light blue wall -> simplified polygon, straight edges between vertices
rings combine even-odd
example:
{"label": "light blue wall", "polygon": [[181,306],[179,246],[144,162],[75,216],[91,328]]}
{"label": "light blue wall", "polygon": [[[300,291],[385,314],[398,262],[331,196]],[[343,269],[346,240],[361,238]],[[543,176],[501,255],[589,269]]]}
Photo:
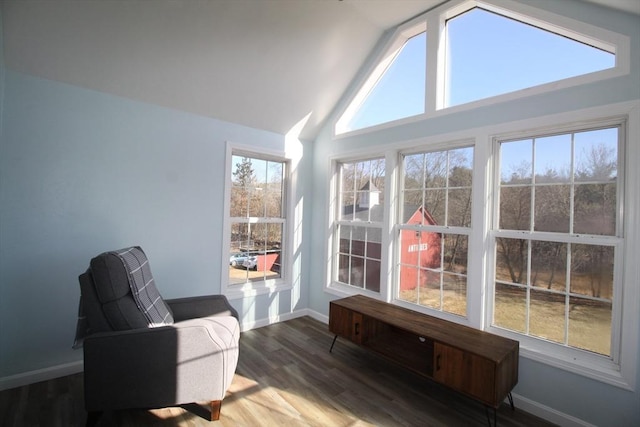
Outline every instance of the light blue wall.
{"label": "light blue wall", "polygon": [[[371,151],[390,143],[406,141],[468,129],[565,112],[625,101],[640,99],[640,18],[572,0],[529,0],[525,3],[627,35],[631,38],[631,71],[629,75],[591,84],[569,88],[553,92],[476,109],[419,121],[385,129],[377,132],[333,139],[331,135],[332,120],[329,121],[316,141],[314,156],[313,195],[310,203],[314,206],[311,232],[311,259],[324,260],[328,215],[327,209],[321,210],[328,200],[329,162],[330,157],[365,149]],[[519,383],[514,392],[541,405],[599,426],[640,426],[640,395],[639,391],[631,392],[542,364],[525,358],[521,358]],[[322,283],[310,283],[310,309],[328,315],[329,301],[335,297],[324,292]],[[311,277],[325,277],[324,263],[318,262],[311,266]],[[640,385],[640,372],[636,383]],[[640,137],[635,134],[634,141]]]}
{"label": "light blue wall", "polygon": [[[79,290],[77,276],[87,268],[90,258],[101,252],[131,245],[141,245],[149,256],[159,290],[168,298],[182,296],[219,293],[221,268],[227,269],[222,245],[225,175],[225,144],[227,140],[273,150],[284,150],[284,136],[163,108],[25,75],[6,70],[4,124],[0,156],[0,378],[82,359],[82,351],[71,351],[75,327]],[[295,291],[232,301],[247,324],[307,307],[306,295],[298,275]],[[294,195],[296,202],[303,200],[300,193]]]}

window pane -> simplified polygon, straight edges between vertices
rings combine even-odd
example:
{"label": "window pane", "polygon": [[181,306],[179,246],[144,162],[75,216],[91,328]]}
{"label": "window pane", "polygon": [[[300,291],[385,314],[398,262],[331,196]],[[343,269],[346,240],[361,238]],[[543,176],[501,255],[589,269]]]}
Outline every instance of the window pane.
{"label": "window pane", "polygon": [[249,193],[247,189],[243,187],[235,187],[235,186],[231,188],[230,205],[230,217],[248,217]]}
{"label": "window pane", "polygon": [[527,275],[527,265],[528,241],[520,239],[496,238],[497,245],[496,280],[513,283],[517,283],[522,284],[526,283]]}
{"label": "window pane", "polygon": [[382,222],[384,213],[382,207],[384,200],[385,163],[383,158],[363,161],[341,164],[341,195],[341,218],[350,221],[365,221]]}
{"label": "window pane", "polygon": [[529,230],[531,219],[531,187],[501,187],[500,192],[500,209],[499,216],[500,224],[499,228],[506,230]]}
{"label": "window pane", "polygon": [[406,224],[410,224],[421,223],[421,221],[416,222],[414,216],[418,211],[419,207],[423,206],[423,190],[410,190],[404,192],[404,199],[403,214],[402,223]]}
{"label": "window pane", "polygon": [[578,244],[574,244],[571,248],[571,272],[570,287],[571,293],[603,299],[612,300],[613,296],[613,277],[614,255],[614,248],[609,246]]}
{"label": "window pane", "polygon": [[447,151],[442,151],[438,152],[425,153],[425,179],[424,186],[427,188],[445,188],[447,183],[448,171],[448,160]]}
{"label": "window pane", "polygon": [[581,184],[575,186],[574,213],[574,233],[583,234],[606,235],[615,235],[616,231],[616,208],[617,204],[616,195],[616,183],[608,184]]}
{"label": "window pane", "polygon": [[421,270],[416,267],[410,267],[403,264],[400,268],[400,274],[399,293],[398,298],[401,300],[417,304],[419,303],[420,278]]}
{"label": "window pane", "polygon": [[423,270],[421,275],[423,278],[424,285],[420,289],[420,295],[419,304],[425,306],[441,310],[441,297],[442,275],[441,273],[428,270]]}
{"label": "window pane", "polygon": [[425,104],[426,47],[426,33],[424,32],[409,39],[405,44],[369,94],[358,110],[344,127],[343,131],[355,130],[423,113]]}
{"label": "window pane", "polygon": [[550,290],[566,291],[567,257],[567,244],[558,242],[531,241],[531,286],[543,288]]}
{"label": "window pane", "polygon": [[617,176],[618,146],[618,128],[611,128],[599,130],[575,133],[575,144],[576,170],[575,179],[578,181],[607,182],[615,181]]}
{"label": "window pane", "polygon": [[546,183],[569,182],[571,174],[571,134],[565,134],[548,137],[535,138],[535,175],[536,183]]}
{"label": "window pane", "polygon": [[404,189],[419,189],[423,188],[424,182],[424,177],[423,173],[424,167],[423,163],[424,159],[424,154],[418,154],[414,155],[407,155],[404,159]]}
{"label": "window pane", "polygon": [[264,217],[266,212],[265,211],[265,198],[264,187],[258,186],[253,186],[249,188],[249,217]]}
{"label": "window pane", "polygon": [[532,290],[530,298],[529,331],[530,335],[560,343],[565,343],[565,296],[549,292]]}
{"label": "window pane", "polygon": [[608,302],[596,301],[588,299],[573,297],[570,300],[569,323],[569,336],[568,343],[570,346],[594,352],[608,356],[611,355],[611,333],[612,311],[612,304]]}
{"label": "window pane", "polygon": [[511,330],[519,332],[526,332],[526,318],[527,314],[526,299],[526,291],[524,288],[497,283],[496,282],[495,287],[494,322],[494,325]]}
{"label": "window pane", "polygon": [[467,285],[466,276],[443,273],[443,310],[450,313],[462,316],[466,316],[467,302]]}
{"label": "window pane", "polygon": [[532,140],[521,140],[512,142],[502,143],[500,146],[500,175],[502,184],[526,184],[531,183],[532,177]]}
{"label": "window pane", "polygon": [[449,190],[448,195],[448,226],[454,226],[469,227],[471,224],[471,189]]}
{"label": "window pane", "polygon": [[534,230],[539,231],[568,233],[570,225],[570,209],[571,189],[570,185],[545,185],[545,186],[535,186],[535,207]]}
{"label": "window pane", "polygon": [[452,19],[447,22],[447,69],[448,83],[446,87],[447,99],[446,106],[452,106],[568,78],[615,67],[615,55],[593,47],[530,25],[479,8],[475,8]]}
{"label": "window pane", "polygon": [[376,292],[380,292],[380,261],[368,259],[366,261],[366,289]]}
{"label": "window pane", "polygon": [[[443,270],[461,274],[466,274],[467,270],[468,242],[468,236],[462,235],[444,235],[444,259]],[[438,233],[431,233],[433,234],[439,237]]]}
{"label": "window pane", "polygon": [[360,257],[351,256],[350,259],[350,272],[348,285],[349,284],[356,287],[363,288],[364,286],[364,259]]}
{"label": "window pane", "polygon": [[434,225],[446,225],[445,218],[446,196],[446,190],[425,190],[425,217],[421,219],[423,224]]}

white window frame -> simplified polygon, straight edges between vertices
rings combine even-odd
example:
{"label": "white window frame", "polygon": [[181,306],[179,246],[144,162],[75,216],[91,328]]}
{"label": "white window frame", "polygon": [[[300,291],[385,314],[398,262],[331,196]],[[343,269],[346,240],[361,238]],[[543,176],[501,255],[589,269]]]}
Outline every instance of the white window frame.
{"label": "white window frame", "polygon": [[[475,180],[477,175],[475,171],[476,153],[475,139],[465,139],[457,141],[451,141],[441,144],[423,145],[406,150],[399,150],[398,155],[398,173],[397,188],[394,189],[396,197],[399,201],[397,209],[396,221],[394,227],[394,241],[395,249],[393,260],[394,270],[392,291],[393,291],[392,299],[396,304],[412,310],[434,315],[458,323],[469,324],[469,313],[474,311],[469,302],[470,296],[474,294],[470,290],[471,273],[474,263],[471,256],[467,260],[467,265],[466,308],[466,315],[460,315],[399,299],[400,268],[395,268],[400,265],[400,235],[402,230],[411,230],[433,232],[451,235],[462,235],[468,237],[468,247],[471,248],[474,237],[474,227],[475,197],[476,187]],[[472,173],[471,202],[472,208],[471,221],[468,227],[441,225],[435,226],[413,225],[401,224],[400,213],[404,205],[402,194],[404,178],[403,158],[408,155],[426,153],[431,153],[456,150],[462,148],[472,148],[474,153],[472,161],[473,166]]]}
{"label": "white window frame", "polygon": [[[330,158],[331,177],[330,182],[330,198],[329,233],[327,241],[327,280],[325,280],[325,291],[334,295],[342,297],[356,294],[360,294],[379,299],[389,300],[388,293],[389,275],[383,273],[389,271],[389,265],[391,252],[389,242],[389,184],[393,182],[389,176],[389,156],[384,153],[364,153],[360,155]],[[385,159],[385,181],[384,216],[380,229],[382,234],[381,245],[381,260],[380,291],[377,292],[343,283],[338,281],[337,261],[339,245],[338,225],[345,225],[370,226],[370,224],[353,222],[341,219],[340,211],[342,204],[340,197],[341,173],[341,164],[348,163],[366,161],[375,159]],[[395,158],[391,163],[395,164]]]}
{"label": "white window frame", "polygon": [[[287,290],[293,288],[292,279],[293,269],[291,251],[293,247],[293,235],[292,226],[294,215],[292,200],[293,188],[291,177],[291,169],[292,159],[283,152],[259,148],[227,141],[226,146],[225,189],[223,231],[223,253],[221,267],[221,293],[225,295],[230,299],[236,299]],[[284,179],[283,210],[284,218],[282,230],[282,239],[280,277],[273,279],[250,281],[239,284],[230,284],[229,279],[229,254],[231,229],[232,223],[230,215],[230,204],[233,168],[232,159],[234,155],[284,163]]]}
{"label": "white window frame", "polygon": [[[385,212],[387,216],[383,227],[382,270],[389,273],[382,275],[380,295],[371,296],[421,312],[515,339],[521,342],[520,354],[524,357],[628,390],[635,390],[639,357],[638,350],[640,330],[640,264],[636,259],[640,249],[640,195],[635,184],[640,181],[640,152],[640,101],[631,101],[466,130],[417,140],[396,142],[377,147],[378,153],[385,153],[387,169],[386,180]],[[494,146],[496,138],[527,136],[531,134],[566,131],[589,127],[595,124],[615,121],[624,122],[626,139],[624,146],[625,159],[624,174],[623,222],[620,226],[624,231],[623,249],[618,256],[622,258],[615,273],[619,285],[614,296],[613,318],[620,320],[612,331],[612,358],[566,347],[499,328],[491,327],[495,257],[490,243],[493,208],[495,202],[494,187],[496,156]],[[409,305],[397,300],[394,274],[397,257],[394,240],[399,203],[398,188],[400,154],[408,151],[433,150],[469,145],[474,140],[474,163],[472,197],[472,227],[468,250],[478,255],[468,259],[467,308],[467,319],[433,310],[428,311],[414,305]],[[327,231],[325,292],[342,297],[363,292],[356,288],[338,285],[332,279],[332,231]],[[332,230],[337,205],[336,180],[336,161],[372,158],[363,148],[358,154],[330,159],[331,176],[328,230]]]}
{"label": "white window frame", "polygon": [[[534,7],[511,0],[452,0],[421,15],[398,27],[382,47],[379,54],[355,83],[357,88],[346,98],[333,125],[333,138],[338,139],[360,134],[365,134],[427,118],[441,116],[532,96],[627,75],[630,71],[630,37],[621,34]],[[447,80],[446,59],[447,44],[446,35],[446,21],[475,7],[478,7],[596,47],[615,54],[616,62],[613,68],[567,78],[532,87],[501,94],[453,106],[447,107],[446,102],[445,84]],[[426,29],[427,39],[425,101],[425,113],[350,131],[345,131],[345,124],[349,122],[371,90],[383,74],[407,39]]]}

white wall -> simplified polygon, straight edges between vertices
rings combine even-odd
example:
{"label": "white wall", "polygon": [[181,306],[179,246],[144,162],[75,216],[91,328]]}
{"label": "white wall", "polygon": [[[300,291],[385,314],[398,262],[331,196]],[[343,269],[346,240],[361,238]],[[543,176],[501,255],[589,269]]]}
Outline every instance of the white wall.
{"label": "white wall", "polygon": [[[284,150],[285,136],[146,104],[6,70],[3,123],[0,155],[0,380],[82,360],[82,351],[70,350],[74,335],[79,294],[78,275],[86,269],[90,258],[101,252],[131,245],[141,245],[149,257],[158,287],[167,298],[220,292],[221,269],[227,268],[222,232],[226,140],[278,151]],[[293,291],[231,301],[241,314],[241,322],[251,325],[289,314],[308,305],[297,266]],[[302,194],[294,194],[295,202],[302,207]]]}
{"label": "white wall", "polygon": [[[319,208],[327,203],[329,191],[329,157],[357,151],[372,152],[389,144],[504,123],[567,112],[632,100],[640,99],[640,18],[571,0],[556,1],[550,0],[523,0],[522,2],[627,35],[631,38],[631,71],[629,75],[586,85],[574,87],[470,110],[417,121],[369,133],[333,139],[331,129],[333,122],[329,121],[316,141],[314,157],[313,196],[311,203],[314,207],[310,258],[320,261],[326,258],[325,246],[328,220],[328,212]],[[590,423],[601,426],[623,426],[640,425],[640,394],[638,390],[631,392],[521,357],[519,383],[514,391],[533,410],[562,423]],[[329,300],[336,298],[323,291],[323,284],[313,282],[310,286],[310,308],[328,316]],[[326,277],[326,267],[321,261],[311,265],[311,277]],[[636,184],[635,194],[640,198],[640,185]],[[636,135],[631,138],[638,142],[640,136]]]}

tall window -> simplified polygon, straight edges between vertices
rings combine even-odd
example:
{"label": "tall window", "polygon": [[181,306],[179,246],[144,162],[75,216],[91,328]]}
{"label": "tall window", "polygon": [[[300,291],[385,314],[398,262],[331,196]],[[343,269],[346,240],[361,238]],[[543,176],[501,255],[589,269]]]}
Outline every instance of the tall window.
{"label": "tall window", "polygon": [[382,230],[384,215],[385,183],[385,159],[374,159],[338,164],[339,174],[339,211],[336,216],[334,235],[334,277],[339,283],[375,292],[380,292],[381,271]]}
{"label": "tall window", "polygon": [[499,142],[500,159],[499,178],[496,190],[499,195],[498,213],[495,231],[495,292],[493,325],[502,328],[570,347],[610,356],[611,350],[614,295],[617,281],[615,271],[622,246],[622,232],[620,224],[621,186],[619,171],[619,150],[620,128],[615,126],[601,129],[590,129],[547,136],[539,136]]}
{"label": "tall window", "polygon": [[231,158],[232,164],[231,173],[230,210],[229,285],[235,285],[248,282],[263,281],[280,278],[282,274],[282,264],[284,237],[286,226],[285,191],[286,163],[282,161],[258,158],[234,153]]}
{"label": "tall window", "polygon": [[401,183],[402,202],[399,228],[400,232],[397,245],[399,253],[398,279],[398,299],[437,310],[465,316],[467,311],[467,274],[468,244],[471,222],[471,204],[473,147],[402,155],[404,177]]}

